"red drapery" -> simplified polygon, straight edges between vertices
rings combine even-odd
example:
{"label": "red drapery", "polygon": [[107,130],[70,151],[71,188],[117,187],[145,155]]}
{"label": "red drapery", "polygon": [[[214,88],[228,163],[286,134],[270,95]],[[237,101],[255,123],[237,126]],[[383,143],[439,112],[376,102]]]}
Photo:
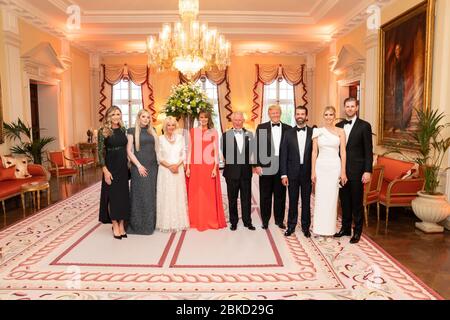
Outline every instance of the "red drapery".
{"label": "red drapery", "polygon": [[288,83],[294,87],[294,98],[296,106],[308,104],[307,97],[307,90],[305,80],[305,65],[264,65],[256,64],[256,81],[253,88],[253,103],[251,120],[257,123],[261,122],[264,97],[264,86],[269,85],[276,80],[281,78],[285,79]]}
{"label": "red drapery", "polygon": [[106,111],[112,104],[113,97],[112,96],[112,87],[124,79],[128,80],[141,87],[142,95],[142,103],[144,108],[150,111],[152,118],[152,122],[156,122],[156,111],[154,101],[153,87],[150,81],[150,69],[146,66],[128,66],[127,64],[121,65],[108,65],[102,64],[102,71],[103,81],[101,85],[100,95],[101,95],[99,110],[99,122],[103,121]]}

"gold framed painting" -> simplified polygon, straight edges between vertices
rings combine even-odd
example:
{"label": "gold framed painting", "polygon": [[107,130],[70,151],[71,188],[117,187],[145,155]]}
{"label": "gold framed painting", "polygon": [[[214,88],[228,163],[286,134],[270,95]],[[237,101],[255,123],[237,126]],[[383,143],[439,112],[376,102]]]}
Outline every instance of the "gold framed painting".
{"label": "gold framed painting", "polygon": [[407,139],[417,127],[417,114],[414,109],[422,110],[430,107],[431,99],[432,64],[434,32],[434,22],[435,0],[427,0],[414,7],[401,15],[381,26],[380,35],[379,107],[379,135],[378,144],[383,145],[394,145],[399,141]]}

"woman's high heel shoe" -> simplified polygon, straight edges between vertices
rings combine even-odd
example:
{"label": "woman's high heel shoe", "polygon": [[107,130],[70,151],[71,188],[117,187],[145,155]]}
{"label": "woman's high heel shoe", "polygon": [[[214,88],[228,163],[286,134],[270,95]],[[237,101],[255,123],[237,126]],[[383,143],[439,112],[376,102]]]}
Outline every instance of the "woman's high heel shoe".
{"label": "woman's high heel shoe", "polygon": [[121,240],[122,238],[122,236],[116,236],[114,233],[114,229],[112,228],[114,240],[115,239]]}
{"label": "woman's high heel shoe", "polygon": [[120,236],[123,238],[127,238],[127,234],[126,233]]}

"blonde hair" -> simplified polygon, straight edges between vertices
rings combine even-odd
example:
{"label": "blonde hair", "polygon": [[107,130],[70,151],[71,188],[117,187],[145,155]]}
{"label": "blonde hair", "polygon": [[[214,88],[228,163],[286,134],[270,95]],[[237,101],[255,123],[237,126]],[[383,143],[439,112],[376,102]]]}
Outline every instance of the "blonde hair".
{"label": "blonde hair", "polygon": [[175,117],[171,116],[169,116],[165,118],[163,124],[163,129],[162,127],[165,136],[167,136],[167,127],[169,123],[175,123],[175,130],[178,129],[178,123]]}
{"label": "blonde hair", "polygon": [[[136,117],[135,126],[134,141],[135,139],[135,151],[138,152],[140,151],[140,131],[141,133],[140,127],[141,129],[140,122],[140,118],[143,113],[147,113],[150,117],[150,113],[149,111],[145,109],[141,109],[138,113]],[[150,122],[148,126],[147,132],[154,137],[156,151],[157,149],[158,137],[156,133],[151,124]]]}
{"label": "blonde hair", "polygon": [[323,114],[324,116],[327,111],[332,111],[336,117],[336,109],[332,106],[329,106],[325,107]]}
{"label": "blonde hair", "polygon": [[[102,133],[105,138],[107,138],[112,135],[113,132],[112,127],[112,115],[115,111],[119,111],[122,116],[122,112],[121,109],[117,106],[114,105],[107,109],[105,115],[102,129]],[[120,128],[123,128],[124,126],[122,119],[120,119],[119,124]]]}
{"label": "blonde hair", "polygon": [[281,105],[275,104],[273,104],[268,107],[268,112],[272,110],[276,110],[280,111],[281,114],[282,110],[280,106]]}

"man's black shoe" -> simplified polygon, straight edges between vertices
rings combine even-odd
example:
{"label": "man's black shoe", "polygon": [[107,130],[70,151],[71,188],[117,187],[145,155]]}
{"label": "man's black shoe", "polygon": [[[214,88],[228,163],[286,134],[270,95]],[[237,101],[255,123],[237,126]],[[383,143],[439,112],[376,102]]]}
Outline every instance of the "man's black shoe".
{"label": "man's black shoe", "polygon": [[341,229],[339,232],[334,235],[335,238],[339,238],[345,236],[351,236],[351,231],[346,231]]}
{"label": "man's black shoe", "polygon": [[287,229],[285,233],[283,234],[287,237],[288,237],[295,233],[295,229]]}

